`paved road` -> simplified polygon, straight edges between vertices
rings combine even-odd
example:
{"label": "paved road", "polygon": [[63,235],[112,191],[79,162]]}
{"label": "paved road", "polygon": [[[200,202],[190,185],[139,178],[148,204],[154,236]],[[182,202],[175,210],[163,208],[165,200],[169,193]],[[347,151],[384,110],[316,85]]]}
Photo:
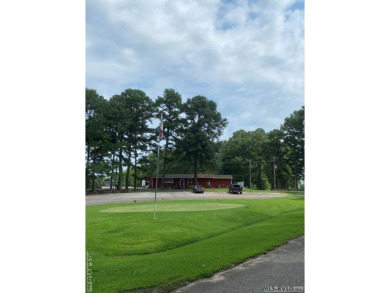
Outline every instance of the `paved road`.
{"label": "paved road", "polygon": [[[157,192],[157,201],[166,200],[183,200],[206,199],[265,199],[277,197],[281,197],[292,196],[287,194],[273,193],[253,193],[233,194],[217,192],[206,192],[203,194],[195,194],[191,192],[185,191],[173,191],[169,192]],[[154,201],[155,196],[154,191],[149,192],[140,192],[120,193],[108,194],[90,195],[86,196],[86,206],[95,205],[99,205],[111,203],[121,203],[132,202],[135,200],[140,202],[147,201]]]}
{"label": "paved road", "polygon": [[197,281],[174,291],[174,293],[232,293],[283,292],[304,292],[304,235],[265,254],[250,260],[229,270],[217,273],[211,278]]}

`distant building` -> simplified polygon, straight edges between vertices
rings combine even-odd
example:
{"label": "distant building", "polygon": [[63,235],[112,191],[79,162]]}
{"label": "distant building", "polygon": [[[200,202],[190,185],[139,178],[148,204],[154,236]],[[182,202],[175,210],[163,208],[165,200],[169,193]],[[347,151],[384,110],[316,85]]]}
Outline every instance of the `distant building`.
{"label": "distant building", "polygon": [[[198,184],[206,188],[228,188],[232,181],[232,175],[225,175],[203,174],[198,174]],[[186,189],[194,187],[194,174],[165,174],[165,188],[180,189]],[[155,188],[156,180],[156,176],[145,179],[145,184],[151,188]],[[162,175],[158,175],[158,188],[160,188],[162,184]]]}
{"label": "distant building", "polygon": [[103,190],[105,188],[110,188],[110,186],[111,180],[104,180],[104,186],[102,186]]}

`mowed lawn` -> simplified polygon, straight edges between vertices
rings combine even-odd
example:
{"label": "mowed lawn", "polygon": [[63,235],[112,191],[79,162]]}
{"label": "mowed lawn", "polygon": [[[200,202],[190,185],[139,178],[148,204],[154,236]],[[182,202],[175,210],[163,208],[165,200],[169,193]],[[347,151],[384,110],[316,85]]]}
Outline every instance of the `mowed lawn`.
{"label": "mowed lawn", "polygon": [[304,197],[287,197],[259,200],[237,200],[161,201],[157,202],[157,219],[153,219],[153,202],[114,204],[86,207],[86,251],[92,254],[92,292],[116,292],[144,288],[157,287],[168,292],[187,281],[210,276],[217,271],[230,267],[248,258],[265,252],[284,243],[288,240],[304,234]]}

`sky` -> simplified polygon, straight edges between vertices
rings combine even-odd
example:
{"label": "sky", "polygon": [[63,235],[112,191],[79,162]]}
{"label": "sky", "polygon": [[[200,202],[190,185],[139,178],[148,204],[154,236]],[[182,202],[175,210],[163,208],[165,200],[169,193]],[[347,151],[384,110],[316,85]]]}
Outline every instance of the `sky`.
{"label": "sky", "polygon": [[202,95],[216,102],[218,111],[230,121],[221,139],[228,139],[233,132],[241,129],[251,131],[261,127],[267,131],[280,127],[286,117],[304,105],[304,2],[286,0],[234,1],[212,0],[186,1],[103,0],[86,0],[86,87],[94,89],[107,99],[129,88],[142,90],[153,100],[162,95],[165,88],[172,88],[181,94],[184,101],[197,95]]}

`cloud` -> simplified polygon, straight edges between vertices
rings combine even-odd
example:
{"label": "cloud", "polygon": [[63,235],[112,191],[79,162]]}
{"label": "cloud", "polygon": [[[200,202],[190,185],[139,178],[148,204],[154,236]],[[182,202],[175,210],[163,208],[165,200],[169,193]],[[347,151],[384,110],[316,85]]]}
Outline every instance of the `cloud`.
{"label": "cloud", "polygon": [[[87,0],[87,15],[86,19],[87,37],[86,41],[87,57],[87,86],[95,88],[108,98],[130,87],[143,89],[152,99],[162,94],[163,90],[170,87],[174,88],[186,98],[201,94],[216,101],[221,112],[234,125],[235,114],[231,114],[236,104],[240,103],[245,114],[249,111],[258,112],[268,108],[267,113],[275,112],[279,109],[281,120],[303,104],[304,71],[304,13],[301,1],[127,1]],[[241,118],[242,123],[257,124],[252,115]],[[262,127],[261,123],[269,123],[265,119],[258,121],[258,127]]]}

